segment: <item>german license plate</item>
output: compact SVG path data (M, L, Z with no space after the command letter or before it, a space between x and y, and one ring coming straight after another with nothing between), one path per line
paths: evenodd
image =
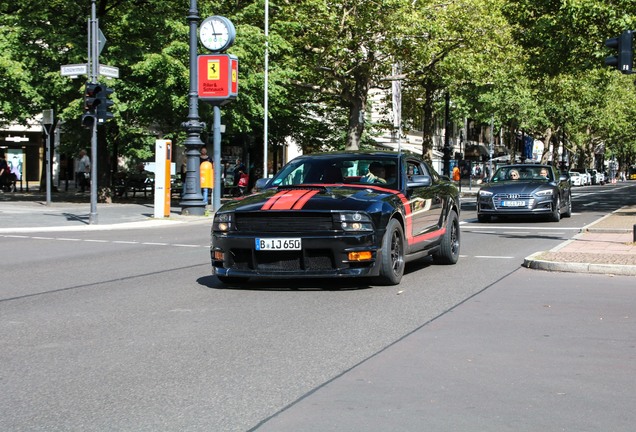
M526 202L524 201L502 201L501 205L504 207L524 207L526 204Z
M266 250L301 250L301 238L255 238L255 247L257 251Z

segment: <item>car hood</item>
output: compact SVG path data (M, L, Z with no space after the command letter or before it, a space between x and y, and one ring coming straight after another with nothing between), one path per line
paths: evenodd
M319 211L330 210L367 210L371 204L398 196L398 191L372 186L294 186L269 189L249 196L226 203L220 208L218 212L233 211L265 211L288 210Z
M513 181L506 181L495 183L491 183L482 187L480 190L486 190L492 192L493 194L506 193L531 194L538 189L542 189L554 187L554 184L539 180L532 180L528 181L518 180Z

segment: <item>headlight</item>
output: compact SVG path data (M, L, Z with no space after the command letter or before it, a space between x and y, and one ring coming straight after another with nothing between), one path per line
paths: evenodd
M548 190L543 190L536 192L535 191L535 195L540 196L551 196L553 195L553 191L550 189L546 189Z
M485 190L480 190L479 192L479 196L482 197L489 197L493 195L493 193L489 191Z
M213 231L227 232L233 229L233 213L216 213L213 222Z
M344 231L353 232L369 231L373 231L373 226L371 218L368 214L364 213L357 212L353 213L341 213L336 216L336 220Z

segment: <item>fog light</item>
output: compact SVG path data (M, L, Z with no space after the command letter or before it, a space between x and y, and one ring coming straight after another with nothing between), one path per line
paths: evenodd
M221 251L214 251L214 260L219 261L224 261L224 253Z
M349 252L348 255L348 259L351 261L366 261L371 260L373 256L371 251L360 251L358 252Z

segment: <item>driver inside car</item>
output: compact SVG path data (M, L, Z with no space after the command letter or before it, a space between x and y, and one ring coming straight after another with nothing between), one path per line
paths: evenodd
M377 162L372 162L369 166L367 174L366 174L361 178L361 182L366 183L375 183L386 184L387 182L385 178L386 176L386 171L384 167L381 163Z

